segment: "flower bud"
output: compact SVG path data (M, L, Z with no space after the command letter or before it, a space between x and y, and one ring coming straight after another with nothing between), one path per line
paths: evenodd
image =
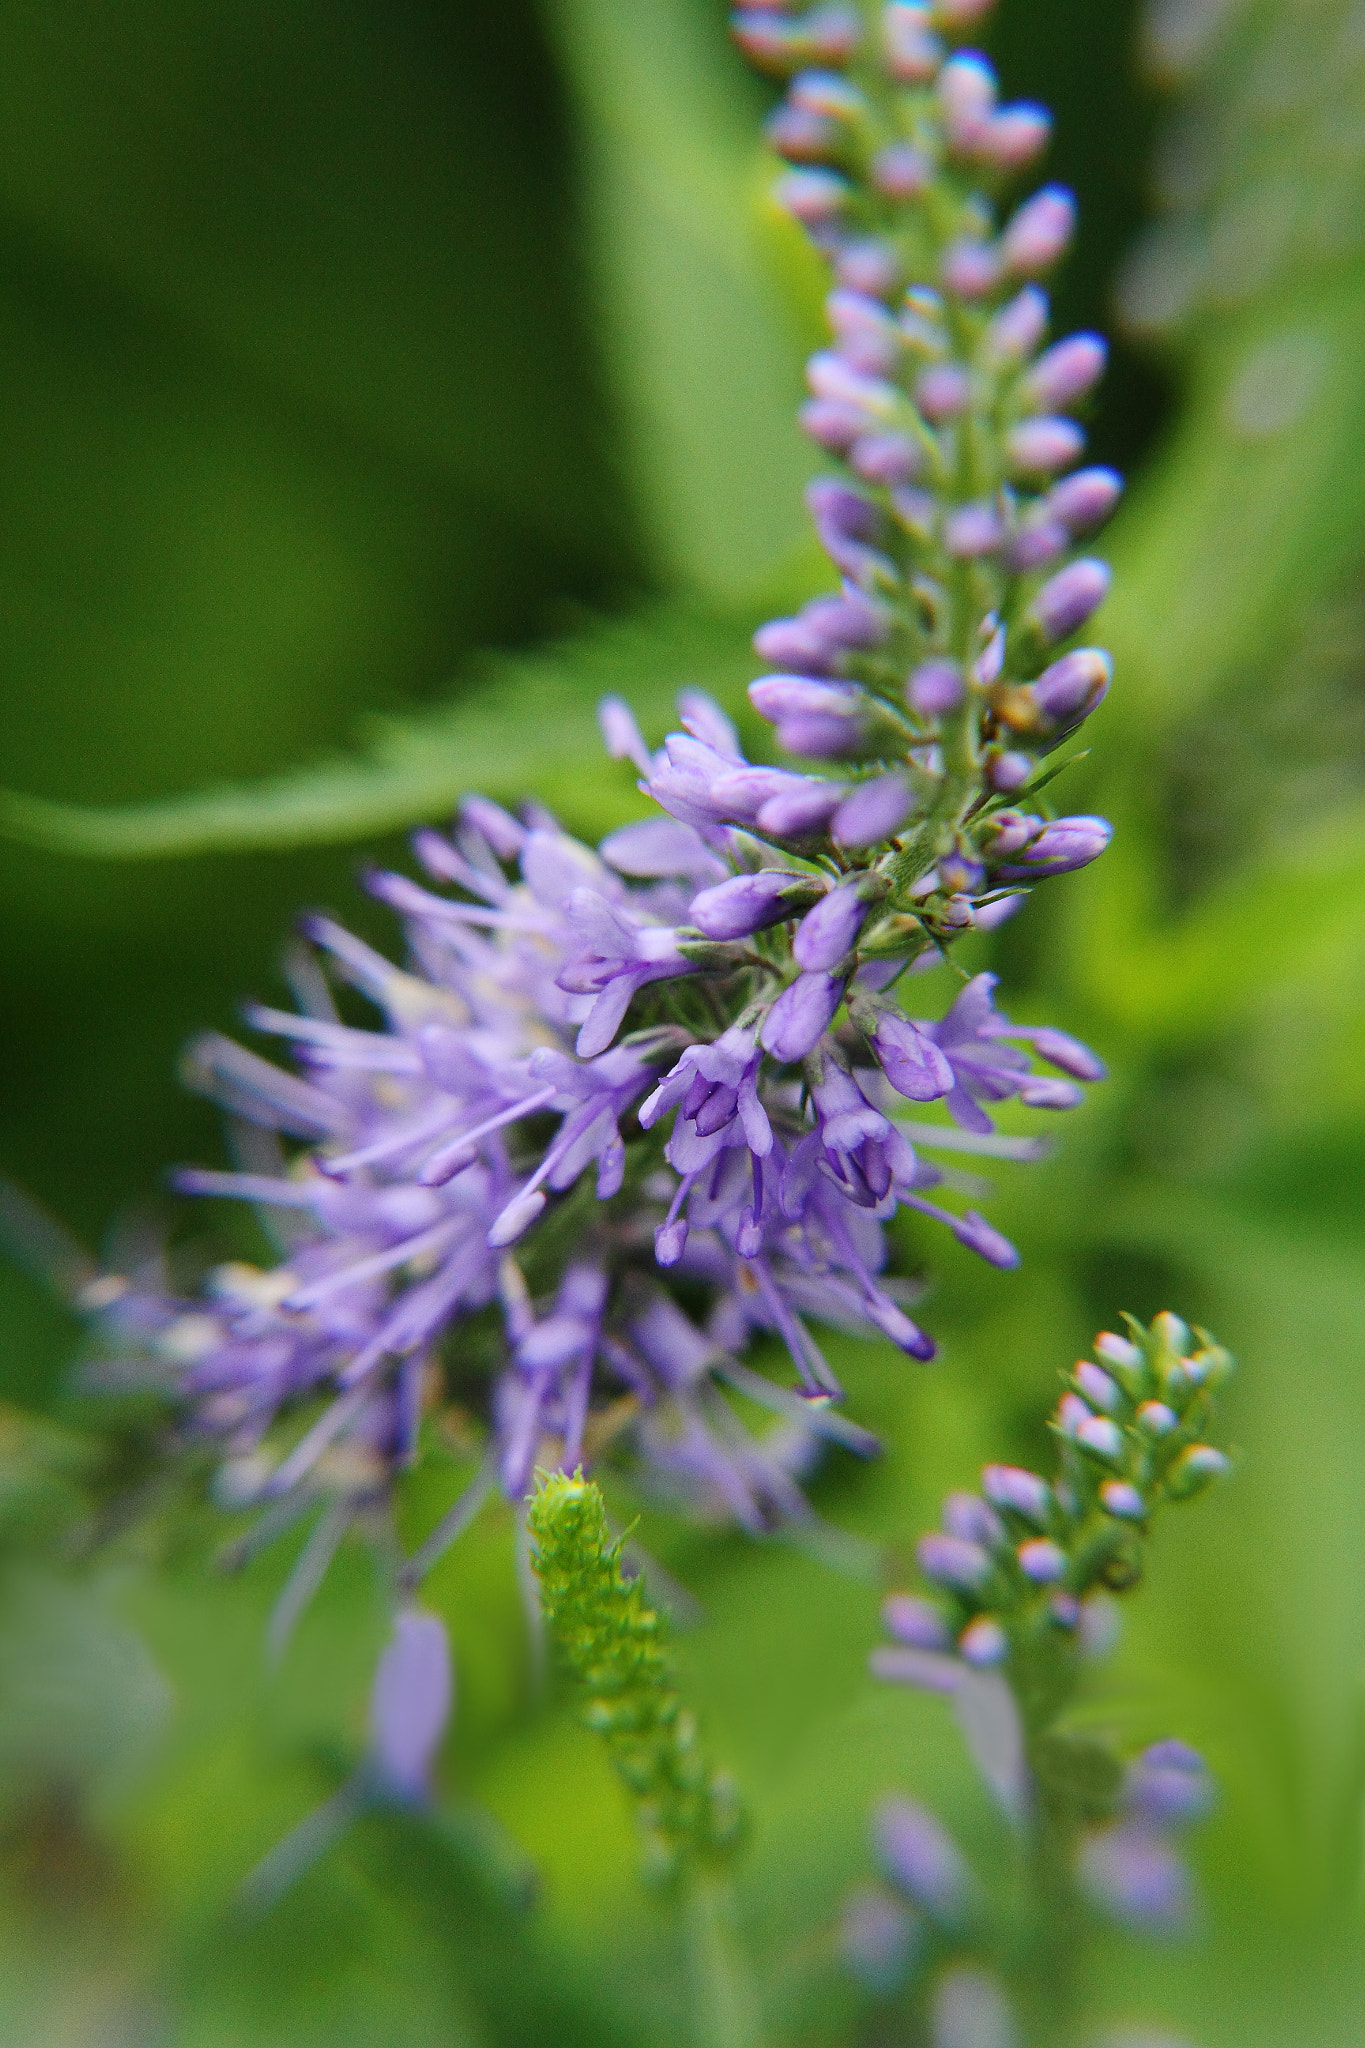
M1165 1475L1166 1488L1173 1498L1181 1500L1192 1498L1206 1488L1213 1480L1226 1475L1231 1468L1230 1461L1224 1453L1211 1446L1197 1444L1188 1446L1179 1453Z
M1096 466L1077 472L1055 484L1048 494L1045 503L1047 513L1075 536L1090 531L1107 519L1122 493L1123 483L1118 473L1110 468Z
M830 832L837 844L852 850L878 844L892 837L904 823L912 807L913 797L908 785L900 775L892 773L873 778L856 786L835 812Z
M979 1592L990 1576L991 1560L988 1552L978 1544L966 1539L931 1531L919 1540L916 1555L921 1569L927 1579L949 1590L972 1593Z
M985 346L990 356L999 364L1022 363L1029 358L1046 333L1049 309L1047 294L1034 284L1028 284L993 317L986 331Z
M894 372L900 361L904 341L894 319L876 297L839 287L826 298L826 312L837 337L839 352L857 369L873 376L885 376Z
M933 179L933 165L925 155L910 144L901 142L888 145L878 152L871 165L871 181L876 190L892 200L904 201L921 196Z
M827 165L837 160L844 141L844 135L838 122L788 103L782 103L765 121L763 131L764 139L771 149L790 163L808 165Z
M1105 1331L1098 1334L1093 1347L1098 1356L1111 1365L1129 1372L1138 1371L1144 1364L1144 1355L1141 1348L1129 1339L1112 1332Z
M944 1531L948 1534L990 1548L1001 1545L1006 1541L1006 1532L997 1515L979 1495L963 1490L955 1490L946 1497L942 1505L941 1520Z
M922 1927L910 1910L877 1886L864 1886L847 1901L840 1924L839 1950L842 1961L856 1981L874 1995L887 1996L899 1987L917 1953Z
M1035 1584L1052 1584L1064 1577L1068 1566L1068 1559L1064 1550L1053 1541L1042 1537L1029 1540L1020 1545L1016 1554L1021 1569L1026 1577Z
M1147 1505L1139 1491L1129 1483L1117 1480L1109 1480L1102 1483L1099 1489L1099 1497L1102 1505L1109 1515L1124 1520L1143 1521L1148 1513Z
M895 1011L880 1010L871 1036L873 1051L888 1081L897 1092L913 1101L930 1101L946 1095L955 1085L952 1068L934 1040L918 1026Z
M860 892L860 883L846 881L825 895L803 918L793 939L793 956L804 970L827 972L843 960L855 943L870 906Z
M982 1489L986 1499L999 1509L1012 1511L1035 1523L1045 1523L1051 1508L1050 1489L1042 1478L1024 1468L996 1464L985 1467L982 1476Z
M1003 1626L991 1616L982 1615L975 1618L963 1631L958 1640L958 1652L968 1663L980 1668L989 1668L1005 1662L1009 1653L1009 1641Z
M1049 410L1064 410L1088 393L1103 374L1107 357L1107 345L1099 335L1080 332L1057 343L1040 356L1026 376L1022 389L1026 401Z
M1014 862L1001 865L998 871L1005 879L1027 879L1066 873L1087 865L1103 852L1112 835L1112 829L1105 819L1081 815L1051 821Z
M881 299L889 298L896 288L902 274L899 254L890 244L870 236L846 243L839 251L835 261L835 277L840 284Z
M934 1650L948 1649L950 1640L948 1630L937 1608L930 1602L917 1596L893 1594L884 1601L882 1611L883 1619L889 1631L901 1642L921 1649Z
M1200 1754L1189 1745L1176 1739L1167 1739L1150 1745L1130 1765L1124 1789L1124 1805L1133 1816L1155 1827L1168 1828L1188 1824L1206 1816L1214 1803L1215 1789L1209 1772Z
M1123 1398L1120 1389L1107 1373L1088 1361L1080 1361L1075 1368L1074 1377L1080 1392L1090 1406L1106 1413L1112 1413L1120 1407Z
M956 1846L928 1811L906 1798L893 1796L880 1801L874 1816L874 1831L880 1863L885 1873L917 1905L940 1921L952 1922L962 1917L972 1899L973 1885L968 1869Z
M1083 1887L1093 1900L1122 1923L1143 1930L1176 1930L1189 1919L1191 1904L1189 1877L1178 1854L1162 1836L1140 1826L1121 1825L1092 1834L1084 1840L1076 1866Z
M803 911L822 886L819 878L766 868L754 874L739 875L701 891L693 899L688 913L693 924L708 937L715 940L735 940Z
M766 798L757 810L755 822L760 830L777 838L804 839L823 830L847 794L847 785L808 777L794 778L790 784Z
M945 362L931 365L921 372L915 384L915 404L925 418L937 424L955 417L964 410L970 397L971 385L969 372L959 365Z
M955 710L962 701L965 688L961 666L956 662L934 658L921 664L911 673L907 686L907 699L912 709L924 718L935 718Z
M1122 1462L1125 1452L1125 1438L1117 1425L1107 1418L1092 1415L1079 1422L1074 1432L1074 1440L1079 1448L1104 1463L1117 1464Z
M843 983L839 977L823 971L809 971L802 974L780 994L765 1018L760 1036L762 1045L777 1061L792 1062L803 1059L814 1047L830 1022L842 999Z
M1035 765L1029 756L1017 751L1006 751L992 756L988 765L988 778L993 789L1003 794L1014 794L1028 783Z
M1104 650L1090 648L1074 649L1050 665L1032 686L1033 701L1041 724L1048 730L1070 730L1096 708L1107 692L1112 675L1112 659Z
M404 1804L424 1802L430 1795L430 1774L449 1719L453 1690L450 1652L444 1624L436 1615L411 1607L397 1614L393 1635L378 1663L370 1699L370 1761L388 1795Z
M887 486L907 484L920 474L923 466L922 451L906 434L860 434L850 446L848 458L856 473L866 481Z
M887 64L893 78L904 84L923 84L933 79L943 58L943 45L932 31L928 6L911 4L911 0L895 0L884 9L882 19L882 39Z
M985 866L968 847L960 846L941 858L938 864L939 885L951 893L977 891L983 886L986 878Z
M863 408L844 401L817 398L804 403L798 410L798 422L802 430L821 447L834 454L844 454L867 426L867 416ZM773 655L764 658L783 659L787 657Z
M1005 269L1018 276L1032 276L1047 270L1067 248L1074 230L1076 207L1073 195L1062 186L1050 185L1044 187L1018 209L1001 236L1001 254Z
M998 507L989 501L984 500L957 508L948 515L944 522L944 542L949 553L958 559L976 559L994 552L1005 538L1004 519Z
M1091 558L1083 558L1070 564L1044 584L1034 597L1028 612L1047 642L1063 640L1083 625L1104 600L1113 578L1107 564Z
M1085 433L1071 420L1055 416L1043 416L1021 422L1008 432L1005 443L1007 457L1015 470L1026 475L1046 475L1067 468L1078 459L1085 446Z
M1000 279L1002 267L1000 254L994 245L977 238L964 236L951 243L942 256L940 274L945 290L967 299L981 298L994 290Z
M962 154L974 154L986 141L997 98L997 82L994 71L985 58L975 52L953 56L942 68L937 79L937 92L945 134L950 149Z
M1034 160L1046 146L1051 133L1051 118L1046 108L1027 102L1018 102L1001 109L989 123L978 152L998 169L1011 172L1021 170Z
M793 169L778 180L773 192L777 202L806 227L816 227L835 221L844 213L852 198L852 189L846 179L831 170L820 168Z
M1162 1401L1152 1400L1141 1403L1135 1416L1139 1427L1147 1434L1155 1438L1164 1437L1178 1426L1178 1418L1174 1410Z

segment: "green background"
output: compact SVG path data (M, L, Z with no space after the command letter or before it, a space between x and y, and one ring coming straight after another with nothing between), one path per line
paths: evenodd
M177 1052L197 1025L232 1027L242 997L276 994L279 944L301 905L325 904L383 937L353 874L470 786L541 792L587 833L631 813L630 779L597 772L591 706L603 686L630 693L657 734L677 685L701 680L741 704L751 625L825 582L801 513L800 359L818 337L818 276L764 202L763 87L744 75L711 0L389 0L352 5L0 0L0 781L18 795L0 803L0 1125L5 1170L93 1246L216 1229L169 1206L166 1163L220 1157L215 1117L175 1085ZM1225 1790L1196 1848L1205 1904L1197 1942L1157 1949L1115 1940L1094 1962L1095 2015L1160 2019L1213 2048L1359 2041L1364 1497L1360 1476L1365 1134L1365 251L1365 38L1346 0L1243 0L1202 54L1175 47L1210 9L1167 6L1164 76L1130 0L1005 0L992 40L1008 91L1046 98L1059 122L1049 170L1080 189L1084 227L1059 292L1059 321L1110 324L1117 282L1135 316L1182 267L1201 282L1165 336L1120 342L1091 444L1133 477L1107 546L1119 576L1104 622L1119 674L1067 799L1116 819L1106 861L1046 892L988 953L1012 1010L1080 1030L1113 1068L1044 1168L1002 1171L995 1216L1025 1248L1022 1272L1001 1277L933 1244L941 1361L927 1374L869 1345L840 1351L852 1412L887 1435L874 1469L833 1460L814 1488L822 1513L905 1557L941 1493L988 1456L1036 1456L1058 1373L1101 1323L1170 1305L1216 1329L1242 1360L1226 1423L1240 1454L1235 1483L1165 1529L1094 1712L1128 1742L1177 1731L1206 1747ZM431 1581L456 1637L462 1701L443 1770L450 1816L481 1800L539 1864L543 1891L529 1917L485 1894L455 1833L378 1819L358 1829L258 1927L233 1916L240 1878L355 1759L383 1613L364 1551L345 1552L278 1675L264 1669L262 1623L290 1560L271 1552L237 1581L216 1574L213 1512L151 1493L131 1522L108 1510L144 1481L132 1440L100 1448L68 1390L73 1327L31 1277L1 1271L0 2037L22 2044L660 2043L685 2039L687 1996L673 1928L636 1886L630 1827L603 1760L529 1658L506 1515L490 1512ZM645 1538L701 1603L678 1648L690 1690L755 1814L740 1899L778 2042L895 2038L886 2015L858 2015L831 1959L840 1897L867 1871L866 1806L890 1785L931 1798L985 1859L1001 1848L940 1705L869 1684L878 1591L785 1548L648 1521ZM458 1472L435 1465L403 1503L414 1541L451 1497ZM1121 272L1148 215L1176 222L1145 273Z

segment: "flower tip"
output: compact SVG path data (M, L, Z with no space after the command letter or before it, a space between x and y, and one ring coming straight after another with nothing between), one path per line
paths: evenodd
M533 1190L522 1194L507 1205L495 1220L488 1233L487 1242L490 1248L499 1249L514 1243L545 1209L547 1198L543 1191Z

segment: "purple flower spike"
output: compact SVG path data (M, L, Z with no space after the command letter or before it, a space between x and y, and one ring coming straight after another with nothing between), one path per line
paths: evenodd
M707 936L718 941L739 939L794 914L794 906L820 884L815 878L781 870L765 869L753 874L735 876L705 890L692 899L689 912L692 923Z
M1063 187L1051 185L1044 187L1020 207L1007 225L1001 238L1001 254L1005 268L1016 276L1033 277L1049 269L1069 245L1075 227L1076 207L1073 195Z
M902 776L893 773L877 777L858 785L834 813L830 831L836 843L848 849L859 849L889 840L899 829L909 815L913 800L908 784Z
M1037 360L1025 379L1024 392L1030 402L1048 410L1064 410L1088 393L1102 376L1107 358L1107 345L1100 336L1090 333L1081 333L1069 337L1051 347Z
M944 541L949 553L959 559L973 559L992 553L1000 546L1005 536L1004 518L997 506L987 500L954 509L944 522Z
M972 1903L974 1887L970 1872L956 1845L927 1810L905 1797L890 1797L880 1802L874 1817L874 1833L884 1873L917 1905L938 1920L951 1925L961 1919Z
M849 205L853 193L847 180L835 172L826 169L804 168L791 171L780 180L775 190L776 201L806 227L817 227L837 220Z
M828 972L842 961L853 945L870 908L860 895L858 882L844 882L824 897L802 918L793 942L793 954L802 969Z
M450 1653L445 1627L436 1615L410 1607L396 1615L393 1634L379 1661L371 1693L369 1762L388 1797L401 1804L424 1805L431 1796L431 1771L449 1719L453 1692Z
M770 1009L762 1027L761 1043L775 1059L784 1062L800 1061L813 1049L830 1022L842 999L844 983L840 977L824 971L810 971L802 974L784 990Z
M1112 580L1112 573L1105 563L1091 558L1084 558L1070 564L1047 582L1037 593L1028 611L1050 643L1062 640L1083 625L1104 600Z
M897 1092L913 1101L930 1101L947 1095L954 1086L953 1068L928 1031L894 1011L884 1010L878 1013L872 1037L873 1050L888 1081Z
M1112 829L1107 820L1093 816L1079 815L1052 821L1013 861L1000 864L996 872L1006 879L1015 880L1066 873L1087 865L1104 851L1112 835Z

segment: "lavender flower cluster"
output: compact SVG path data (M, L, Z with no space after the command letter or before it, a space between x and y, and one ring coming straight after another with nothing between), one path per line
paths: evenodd
M1199 1753L1175 1738L1155 1742L1125 1761L1098 1735L1066 1726L1085 1668L1112 1649L1118 1627L1113 1595L1139 1583L1147 1524L1162 1505L1191 1499L1228 1470L1228 1457L1205 1440L1216 1392L1233 1369L1229 1353L1167 1312L1147 1327L1099 1334L1093 1359L1077 1363L1050 1424L1060 1455L1053 1481L1019 1466L987 1465L979 1493L953 1493L945 1501L941 1528L920 1539L917 1558L933 1597L893 1594L883 1613L895 1643L872 1652L874 1674L951 1698L977 1768L1039 1877L1039 1894L1066 1916L1068 1896L1133 1929L1177 1933L1191 1918L1192 1890L1176 1837L1213 1805L1213 1783ZM991 1948L989 1895L938 1821L916 1802L896 1794L878 1805L873 1831L884 1883L857 1894L845 1916L844 1945L848 1963L874 1991L895 1991L922 1965L922 1979ZM1007 2013L1000 1986L972 1975L977 1991ZM1013 2027L1002 2020L999 2037L1013 2039Z
M891 987L1018 906L1031 884L1091 861L1109 837L1103 819L1048 816L1041 759L1099 703L1110 675L1099 649L1058 650L1102 599L1109 574L1097 561L1059 562L1118 496L1111 471L1072 470L1085 438L1068 413L1101 373L1103 344L1083 334L1044 350L1048 302L1038 283L1071 234L1070 197L1046 187L997 230L986 189L1027 162L1047 137L1038 109L999 106L989 66L940 42L984 10L957 3L886 7L877 40L846 7L749 6L734 18L743 48L792 80L771 139L793 164L781 192L833 265L832 345L812 358L806 427L843 468L811 485L809 506L842 585L755 636L770 672L748 694L797 768L749 762L729 717L696 692L680 699L681 728L652 752L621 699L601 707L608 751L634 765L655 813L588 848L535 803L513 813L471 797L448 834L422 830L413 844L429 882L380 872L368 886L402 921L407 961L399 967L326 917L307 921L292 1011L254 1007L248 1021L293 1049L288 1069L215 1035L198 1042L190 1070L246 1131L238 1172L183 1172L181 1190L251 1203L276 1241L277 1264L219 1266L197 1298L110 1276L88 1293L116 1377L149 1377L175 1404L184 1438L215 1450L225 1505L262 1508L261 1539L319 1507L299 1568L305 1592L350 1524L381 1505L420 1449L424 1415L452 1382L485 1387L489 1446L481 1472L401 1575L408 1588L495 1488L522 1503L537 1464L569 1470L627 1452L642 1483L753 1530L811 1516L798 1482L823 1436L867 1453L874 1439L829 1406L841 1390L811 1323L882 1336L922 1360L934 1345L908 1311L915 1288L890 1274L885 1225L902 1207L934 1219L993 1265L1014 1265L1016 1250L981 1214L944 1204L954 1178L934 1149L1027 1156L1029 1143L994 1134L996 1104L1068 1109L1104 1070L1089 1049L1058 1029L1014 1024L994 1003L994 977L978 973L939 1018L909 1017ZM787 1348L799 1393L750 1370L740 1356L764 1332ZM723 1388L757 1399L781 1418L762 1438L743 1427ZM951 1123L909 1123L905 1104L943 1103ZM378 1016L354 1022L357 993Z

